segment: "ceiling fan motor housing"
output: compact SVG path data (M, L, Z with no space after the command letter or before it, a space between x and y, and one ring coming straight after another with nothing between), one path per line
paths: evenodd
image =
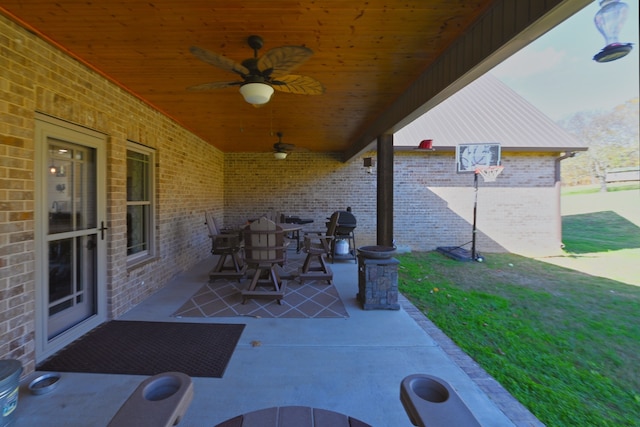
M248 37L248 45L255 51L256 57L257 55L257 50L261 49L263 47L264 43L262 37L256 35L252 35Z

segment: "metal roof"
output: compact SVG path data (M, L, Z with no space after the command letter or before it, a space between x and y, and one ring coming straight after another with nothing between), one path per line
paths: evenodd
M477 143L500 143L503 150L514 151L585 151L587 146L567 132L527 101L491 74L487 73L441 103L413 122L394 134L394 146L396 150L415 149L423 139L432 139L435 150L451 150L460 144Z

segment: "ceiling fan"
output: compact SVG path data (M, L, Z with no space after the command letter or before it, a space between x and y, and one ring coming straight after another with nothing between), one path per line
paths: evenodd
M277 132L278 140L273 146L273 151L275 159L281 160L285 159L295 148L295 144L282 143L282 136L283 136L282 132Z
M296 68L309 58L314 53L311 49L301 46L284 46L275 48L268 51L258 59L258 50L263 47L263 39L256 35L250 35L247 40L248 44L254 51L254 57L238 63L222 55L194 46L190 48L192 54L203 61L228 71L234 72L241 77L242 81L218 82L206 83L189 87L189 91L200 91L224 88L232 86L240 86L240 91L247 102L256 105L268 103L274 90L296 94L311 95L318 95L324 93L325 89L322 83L311 77L289 74Z

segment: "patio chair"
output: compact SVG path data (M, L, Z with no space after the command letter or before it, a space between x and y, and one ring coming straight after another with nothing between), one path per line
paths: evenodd
M271 221L275 223L278 223L283 222L282 219L282 215L280 212L274 211L270 211L262 215Z
M264 216L245 227L244 232L244 243L245 261L251 268L255 269L248 288L241 292L244 304L248 298L255 298L259 297L275 299L280 305L286 289L286 281L281 279L278 269L284 264L285 257L284 234L282 228Z
M270 211L262 215L262 216L273 222L277 224L280 223L284 223L285 216L282 213L274 211ZM295 233L291 232L287 232L285 231L284 235L285 239L283 240L283 244L285 248L284 255L284 261L280 264L282 267L287 260L287 251L291 243L291 240L295 239Z
M242 239L239 232L222 232L218 226L212 212L207 211L205 214L205 224L207 225L210 239L212 244L211 249L211 254L219 256L216 266L209 272L210 280L214 280L218 278L226 278L239 279L243 277L246 272L246 266L243 262L240 254L242 250ZM229 258L231 262L230 265L225 264Z
M334 276L332 271L325 261L325 257L329 256L331 251L331 244L334 237L322 232L306 232L304 235L304 243L303 250L307 255L303 264L299 277L302 284L306 280L326 280L330 285Z

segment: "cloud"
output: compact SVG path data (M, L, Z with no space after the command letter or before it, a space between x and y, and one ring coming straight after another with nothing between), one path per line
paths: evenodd
M566 58L566 51L556 51L553 47L549 47L541 51L536 51L532 49L527 50L523 50L506 60L493 69L492 73L498 77L513 78L521 78L535 75L552 70L558 67L561 62Z

